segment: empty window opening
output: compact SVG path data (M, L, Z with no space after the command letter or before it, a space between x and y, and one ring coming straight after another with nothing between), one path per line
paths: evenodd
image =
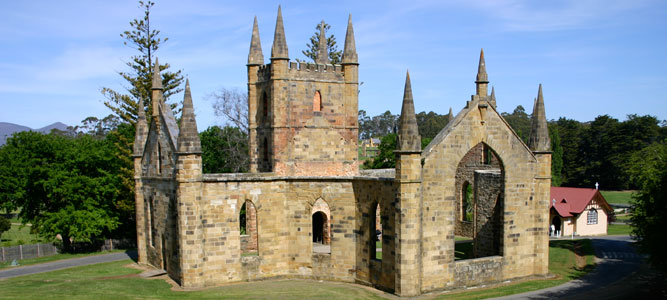
M257 255L258 251L258 240L257 219L255 206L252 202L248 200L242 206L239 213L239 220L241 252L243 256L252 255Z
M461 215L461 221L472 222L473 220L474 211L473 194L472 185L467 182L465 182L463 186L462 192Z
M264 137L263 142L263 161L266 163L268 163L269 159L268 145L268 141L266 137Z
M320 91L316 91L314 96L313 99L313 110L314 112L318 112L322 111L322 102L321 95Z
M383 233L382 228L382 224L381 209L379 203L375 207L374 213L371 216L372 223L371 229L372 227L371 236L371 243L370 247L371 259L375 259L380 260L382 259L382 245L383 241L382 234Z
M324 226L326 222L326 214L325 216L323 212L315 212L312 217L313 237L313 242L315 243L324 244Z
M483 145L482 154L482 161L481 163L485 165L490 165L492 162L492 158L493 154L491 153L491 149L485 144Z
M588 211L587 220L587 224L590 225L598 224L598 214L596 209L592 208Z
M313 252L318 253L331 253L331 249L330 245L331 239L331 217L328 205L324 200L318 199L313 205L311 212L312 222L312 232L311 230L313 245Z
M263 92L261 100L262 106L262 113L263 121L267 121L268 117L268 112L269 108L268 103L268 98L266 92Z
M156 168L157 174L161 174L162 166L161 147L159 142L157 143L156 158Z
M155 241L154 237L156 236L156 231L154 217L154 210L153 212L154 206L153 197L150 197L147 202L148 222L149 232L148 236L149 242L152 247L155 247Z

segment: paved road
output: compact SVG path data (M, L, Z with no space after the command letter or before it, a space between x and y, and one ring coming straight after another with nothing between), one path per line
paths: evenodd
M651 271L644 263L641 255L637 254L631 244L632 241L629 236L608 236L591 238L595 251L595 255L599 260L594 270L582 278L554 287L546 289L503 297L495 299L583 299L587 300L596 299L641 299L638 294L647 295L652 295L651 287L647 286L646 278L641 278Z
M62 260L47 263L4 269L0 269L0 280L20 276L57 270L73 267L108 262L117 261L127 259L132 259L136 260L136 251L128 251L126 252L122 252L91 256Z

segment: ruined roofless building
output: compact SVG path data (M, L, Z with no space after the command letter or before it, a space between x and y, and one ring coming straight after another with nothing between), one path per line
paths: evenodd
M265 64L256 19L253 27L248 65L248 82L251 173L244 174L203 174L200 144L188 81L186 85L180 127L163 98L159 69L155 67L152 92L153 110L150 120L139 110L134 155L136 187L136 210L139 262L163 269L181 286L189 288L212 286L233 282L274 278L303 278L362 283L403 296L412 296L432 291L464 287L548 274L548 217L551 156L541 86L535 103L530 147L523 143L496 110L495 90L488 94L488 79L483 52L480 56L476 81L476 92L426 148L422 149L415 116L410 77L406 76L394 169L359 171L357 157L358 62L351 18L348 25L341 65L331 65L326 58L326 48L321 46L316 64L290 63L281 14L279 7L270 61ZM455 259L455 235L470 236L475 243L470 257Z

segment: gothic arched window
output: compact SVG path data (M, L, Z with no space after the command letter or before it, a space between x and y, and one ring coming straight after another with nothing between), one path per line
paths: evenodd
M322 102L321 95L320 91L316 91L314 96L313 99L313 111L316 112L322 111Z
M588 211L587 218L587 224L590 225L597 224L598 222L598 214L596 209L592 208Z

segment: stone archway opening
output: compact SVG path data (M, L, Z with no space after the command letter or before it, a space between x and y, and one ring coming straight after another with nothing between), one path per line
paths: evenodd
M311 232L313 245L313 252L320 253L331 253L331 249L330 245L331 241L331 216L328 204L320 198L313 204L311 212L312 230Z
M503 194L504 188L504 168L498 155L491 147L483 143L479 143L468 151L458 164L455 181L457 193L455 227L455 234L458 240L455 247L456 251L455 255L456 259L463 259L502 255L504 236L504 198Z
M246 255L255 254L255 256L258 252L258 239L257 220L257 216L256 209L251 200L246 200L242 206L239 212L240 241L241 247L241 253Z

